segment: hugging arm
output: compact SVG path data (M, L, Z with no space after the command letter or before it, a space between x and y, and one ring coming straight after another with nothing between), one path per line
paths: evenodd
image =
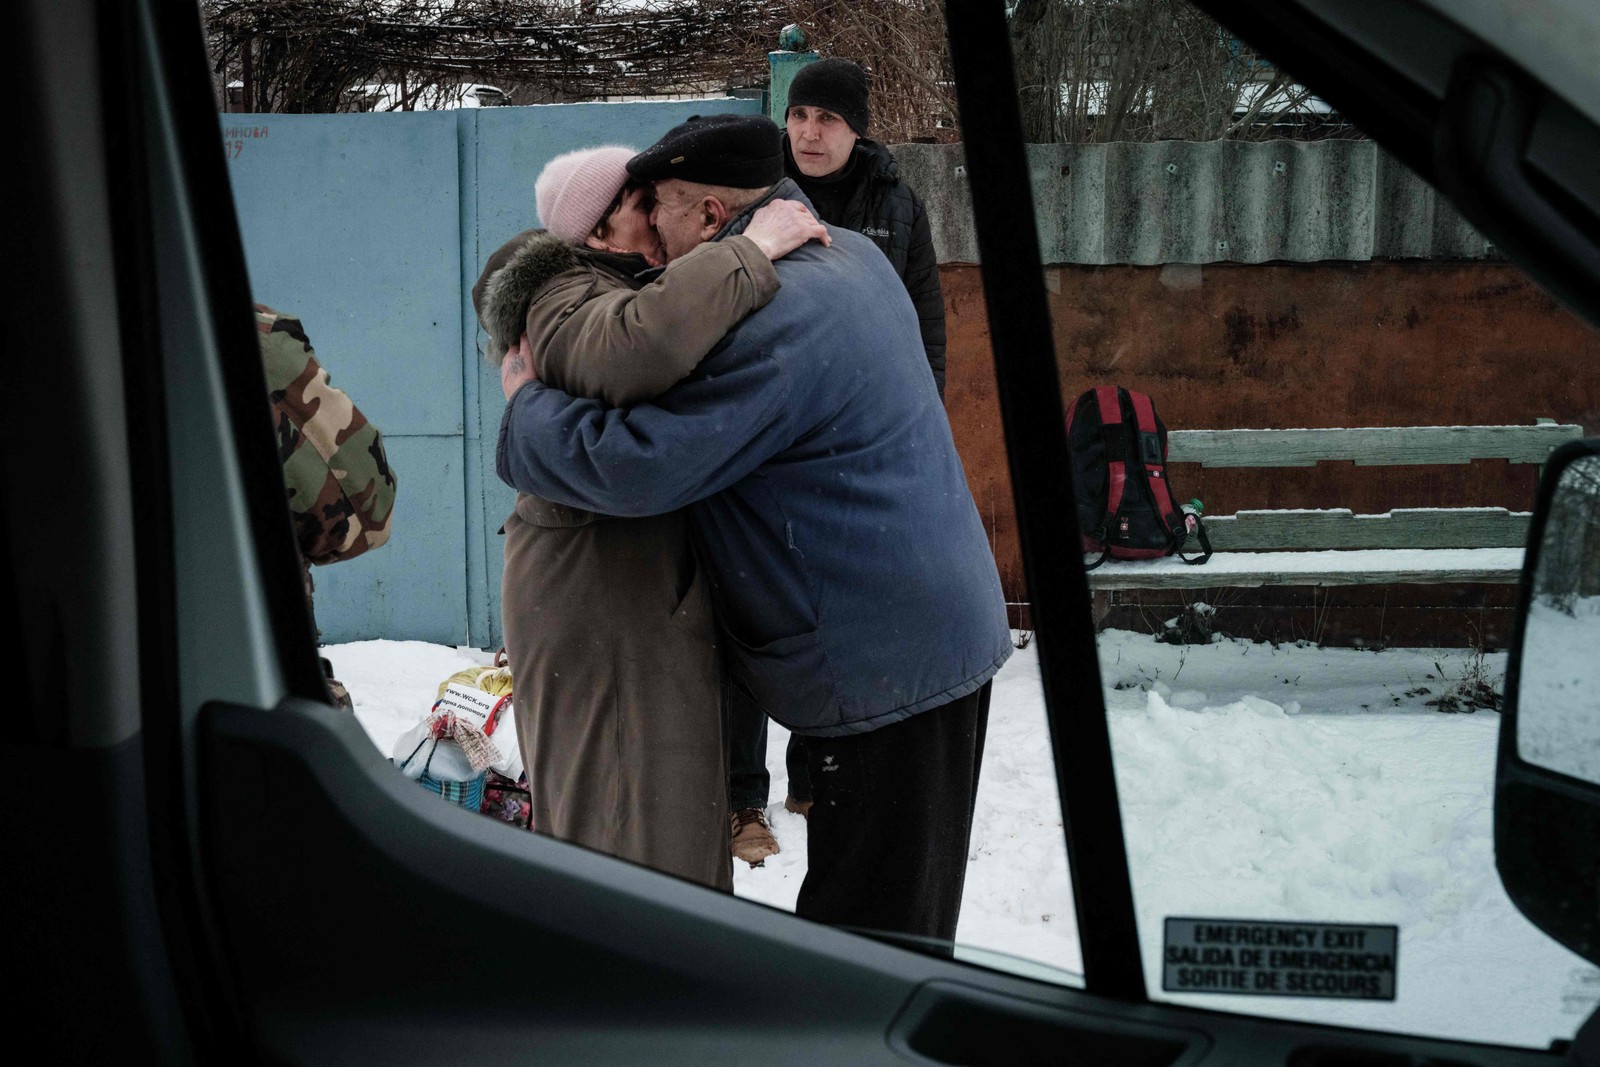
M642 516L670 512L731 486L791 443L794 436L787 410L789 383L778 361L725 348L707 362L706 373L681 383L653 403L610 409L597 400L577 398L538 382L520 388L506 408L497 445L497 472L506 484L546 499L615 516Z
M590 296L593 281L574 271L540 295L528 312L528 334L539 379L573 396L597 399L616 407L656 398L692 372L725 334L751 312L767 304L780 286L769 257L750 239L737 237L701 246L676 261L642 289L616 289Z

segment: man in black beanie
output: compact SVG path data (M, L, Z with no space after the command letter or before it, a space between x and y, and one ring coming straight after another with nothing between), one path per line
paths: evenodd
M944 391L946 330L940 280L926 210L914 192L898 175L898 166L886 147L868 137L870 119L868 82L862 67L844 58L823 58L803 68L794 78L787 98L785 148L786 172L808 196L823 222L864 233L885 252L917 308L925 355L942 399Z
M885 253L908 292L917 311L924 350L941 399L944 393L946 330L941 285L925 207L909 185L899 179L896 162L885 146L867 137L870 123L869 90L866 74L858 64L842 58L824 58L806 66L794 78L787 100L784 152L786 172L806 194L822 221L865 234ZM766 717L739 703L735 694L729 713L731 807L754 833L767 803L770 779L765 763L767 735ZM787 753L788 787L784 808L805 817L813 802L803 742L792 736Z

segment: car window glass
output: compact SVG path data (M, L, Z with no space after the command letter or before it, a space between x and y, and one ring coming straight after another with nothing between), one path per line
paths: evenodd
M835 327L806 337L887 337L869 348L883 379L852 400L849 372L808 370L819 394L790 417L812 422L718 510L646 505L625 519L564 499L518 497L498 476L504 344L530 331L547 385L631 408L681 379L716 381L719 329L693 341L694 322L728 310L670 318L673 342L622 347L600 318L576 312L570 364L553 363L569 308L621 295L661 249L614 248L620 228L581 224L558 246L523 231L567 227L560 207L544 218L536 179L562 154L608 144L629 147L552 178L608 184L592 208L631 203L617 185L628 157L696 114L762 115L761 85L783 65L761 46L739 53L748 69L694 69L696 93L615 93L586 61L552 78L518 68L475 81L422 66L371 65L372 30L356 7L328 9L291 40L262 32L259 4L206 3L219 115L265 354L281 357L268 382L298 536L323 544L306 573L333 699L345 698L381 754L447 801L805 916L802 885L825 849L835 860L833 913L841 924L875 930L882 901L921 890L908 865L891 888L863 881L858 869L887 855L939 852L958 958L1078 984L1081 959L1037 664L1015 559L995 562L1009 494L973 268L932 252L927 222L944 225L965 209L908 179L890 206L851 222L836 251L853 265L834 305L805 313ZM953 103L930 112L879 92L870 129L886 143L954 140ZM597 365L690 358L651 393L617 395ZM785 555L753 575L730 563L750 536ZM569 25L599 49L614 49L604 5ZM892 173L895 156L877 147L850 165L858 180ZM539 334L522 308L573 279ZM858 118L830 81L813 89L840 126ZM397 7L394 18L437 28L438 14L425 4ZM833 347L816 342L784 357L832 366ZM735 688L720 671L734 659L758 665ZM935 315L947 319L948 347L920 328ZM663 15L647 5L621 5L642 26ZM935 12L915 30L937 44L943 32ZM463 5L450 25L497 16ZM787 708L800 744L766 713ZM812 821L832 818L832 836L820 847ZM970 717L953 739L931 725ZM861 496L835 487L859 477Z
M1600 999L1600 975L1520 918L1494 876L1489 801L1520 512L1528 510L1542 442L1595 429L1578 384L1599 350L1593 334L1557 307L1437 196L1292 76L1186 5L1041 1L1016 4L1009 17L1065 405L1100 385L1133 391L1086 402L1101 420L1158 418L1174 435L1159 473L1174 530L1191 504L1218 550L1208 562L1110 559L1094 572L1094 609L1149 995L1181 1004L1536 1047L1567 1036ZM519 782L519 716L502 708L506 602L542 611L518 575L570 576L553 565L505 573L508 548L595 533L582 509L519 507L496 473L502 382L472 292L485 261L510 237L540 223L534 177L559 153L604 141L642 147L711 105L703 98L613 101L596 64L571 69L573 102L538 108L485 106L551 102L548 85L490 85L376 67L331 89L305 76L304 56L237 18L249 5L208 4L223 138L255 293L315 349L321 368L283 384L279 404L314 400L302 417L357 409L384 442L369 478L397 482L392 537L309 571L329 666L379 750L447 799L526 822L534 793ZM859 57L871 71L871 116L850 115L847 71L810 87L881 139L928 221L944 319L943 409L1004 603L1011 655L993 678L955 938L959 957L1076 982L1081 961L996 401L957 124L937 18L896 26L928 68L889 63L875 51L881 13L815 13L814 36L709 72L717 110L757 115L821 53ZM690 870L640 851L629 856L781 908L799 907L812 824L784 805L792 790L787 730L744 741L747 768L768 773L761 826L733 817L728 833L770 833L776 854ZM644 640L652 687L685 662L674 626L714 601L725 614L722 655L793 657L819 645L774 609L725 624L750 598L704 562L702 542L675 530L662 635ZM541 581L578 645L622 610L596 593ZM317 522L359 539L374 496L357 485ZM514 671L517 694L582 670L565 644L537 671ZM894 219L862 216L852 229L903 265ZM1137 436L1122 459L1123 494L1155 493ZM819 658L755 698L778 703L827 675ZM925 803L873 830L903 848L934 809ZM843 649L893 648L901 618L884 600L873 633ZM633 819L671 820L680 798L616 797ZM343 471L280 419L285 456ZM698 729L731 738L730 710L699 702ZM617 733L607 782L643 781ZM601 816L588 804L545 816L569 829ZM825 555L790 518L777 544ZM850 208L832 185L810 183L818 211ZM1079 516L1090 535L1118 518L1101 503ZM657 771L700 762L647 744ZM1252 439L1226 430L1336 430ZM558 731L544 751L592 739ZM912 567L916 551L876 571Z
M1022 2L1010 20L1056 354L1080 478L1078 512L1094 596L1101 664L1149 996L1190 1006L1534 1047L1569 1037L1600 998L1600 974L1524 920L1507 898L1495 873L1490 804L1517 571L1540 458L1562 440L1595 431L1595 410L1585 386L1600 340L1513 267L1439 196L1291 74L1185 3ZM1009 533L996 541L1003 572L1018 550ZM973 255L968 232L944 236Z

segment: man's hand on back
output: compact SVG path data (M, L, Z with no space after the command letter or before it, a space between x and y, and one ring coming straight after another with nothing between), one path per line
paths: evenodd
M527 335L523 333L517 346L507 349L501 368L501 383L505 398L509 401L521 387L538 379L533 363L530 346Z
M814 217L804 204L794 200L775 199L764 205L754 213L744 232L770 260L776 260L813 239L819 240L825 247L832 243L825 226Z

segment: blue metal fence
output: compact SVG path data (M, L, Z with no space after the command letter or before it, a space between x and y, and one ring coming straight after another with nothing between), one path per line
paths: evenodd
M382 432L399 482L392 539L381 551L316 571L318 621L328 642L383 638L495 647L501 643L500 610L501 547L498 532L513 495L494 475L493 449L504 402L471 307L470 290L485 256L509 236L537 223L532 184L543 164L561 152L607 142L643 147L690 114L712 111L759 112L759 100L730 100L579 104L437 112L337 115L222 115L221 126L255 300L300 317L329 375Z

